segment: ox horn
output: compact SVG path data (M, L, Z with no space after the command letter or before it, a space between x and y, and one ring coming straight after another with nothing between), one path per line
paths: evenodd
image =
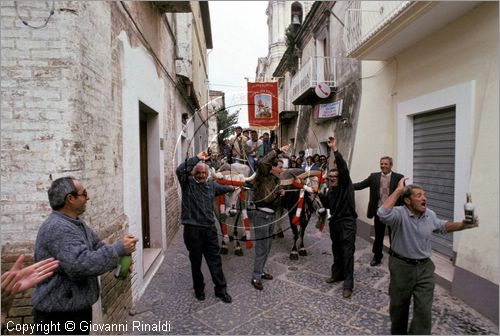
M216 179L223 179L223 177L224 177L222 173L219 172L215 172L217 171L212 167L210 167L210 172L212 177Z
M250 182L256 177L256 173L255 171L252 175L244 179L245 182Z

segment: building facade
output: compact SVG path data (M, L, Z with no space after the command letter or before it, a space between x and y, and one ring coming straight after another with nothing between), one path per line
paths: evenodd
M379 158L384 155L394 156L395 169L426 189L428 198L427 205L441 217L452 220L462 220L466 193L471 192L481 220L479 228L451 234L445 237L436 236L433 240L437 276L451 292L494 321L498 323L498 285L499 281L498 204L498 116L499 94L498 81L499 39L498 2L387 2L351 1L344 16L347 56L362 60L362 90L360 114L357 123L351 167L353 181L367 177L370 169L376 170ZM369 222L365 215L369 192L357 192L358 218L363 223Z
M295 49L287 48L273 75L280 81L280 131L283 138L294 140L295 148L324 154L326 137L334 132L340 143L340 150L348 160L353 181L360 181L377 169L380 157L388 155L394 157L394 170L410 178L410 182L422 185L428 193L428 206L442 218L462 221L466 193L471 191L481 219L479 228L432 238L438 282L493 321L498 322L498 220L498 108L499 100L498 77L498 2L473 2L347 1L343 2L315 2L294 38ZM369 239L373 232L372 220L366 217L369 194L367 190L357 192L358 234ZM294 57L298 59L297 66L289 60Z
M295 28L293 43L286 51L275 70L273 76L279 78L280 96L280 133L283 141L293 142L296 155L299 150L304 150L306 155L321 154L329 156L329 150L326 143L329 136L335 135L339 140L339 148L349 162L354 139L355 120L359 112L359 104L361 91L359 79L360 73L360 66L359 61L345 57L345 49L343 45L342 24L331 14L334 8L338 11L345 11L346 2L315 2L301 25ZM318 95L317 89L318 85L325 90L325 94ZM331 113L336 108L336 113ZM324 111L330 110L329 114Z
M102 292L101 299L94 305L94 320L110 322L124 321L133 301L139 298L161 261L169 240L179 227L180 209L180 192L175 175L176 164L188 153L195 153L193 115L200 115L200 120L205 121L208 113L202 111L208 100L206 85L206 50L212 46L208 5L195 2L87 2L65 1L49 3L41 2L5 2L1 3L2 46L2 140L1 191L2 269L8 269L21 252L31 257L38 228L50 212L46 193L52 180L62 176L71 175L83 181L90 198L86 211L82 218L104 239L113 241L129 231L140 239L134 257L134 273L125 281L117 281L111 272L100 277ZM178 40L185 31L181 24L192 26L191 56L199 68L187 69L188 75L179 71L176 62L181 58ZM29 295L17 298L8 318L18 322L31 322L31 309ZM191 17L186 22L178 16Z
M314 1L293 1L295 2L275 0L273 1L268 1L268 6L266 11L268 28L268 46L269 44L268 55L264 61L265 69L257 73L257 78L261 77L265 80L270 80L274 71L287 47L286 42L286 31L290 24L300 25L309 11Z

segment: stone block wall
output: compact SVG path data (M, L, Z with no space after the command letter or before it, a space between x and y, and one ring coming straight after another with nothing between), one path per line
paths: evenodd
M112 55L110 2L81 2L75 1L55 2L55 12L44 29L33 29L23 25L17 14L32 25L43 23L49 15L51 2L18 2L17 12L14 2L1 2L2 90L1 192L2 270L6 270L19 254L33 255L33 246L39 226L51 211L47 198L47 190L52 180L62 176L71 175L81 179L90 197L83 219L104 239L111 242L120 238L128 229L127 217L123 215L121 111L112 108L113 95L112 84ZM130 280L118 281L109 273L101 277L104 320L117 321L125 317L124 313L131 305ZM9 314L11 321L31 323L31 291L17 297Z
M52 2L18 2L17 11L14 1L3 1L1 5L2 52L1 85L1 192L2 270L8 270L20 253L32 257L34 244L39 227L51 211L47 198L47 191L52 181L61 176L71 175L81 180L90 197L83 219L106 241L112 243L129 231L129 221L124 212L123 191L122 70L122 49L117 37L122 31L126 31L133 47L144 47L139 35L117 2L54 1L54 13L43 29L32 29L22 23L19 15L31 25L43 24L49 15ZM165 157L164 172L167 244L179 229L180 209L180 195L175 174L178 158L181 114L190 112L190 105L178 90L176 84L174 27L172 14L166 14L163 19L149 2L139 3L127 3L142 26L159 30L157 34L150 30L148 35L158 39L153 45L158 57L166 67L168 75L158 66L158 74L165 82L164 134L160 136L163 140ZM110 272L101 276L101 296L102 322L116 322L126 320L133 298L133 290L140 294L143 280L134 278L118 282ZM20 323L31 323L31 291L18 295L7 319ZM170 33L167 25L170 21Z

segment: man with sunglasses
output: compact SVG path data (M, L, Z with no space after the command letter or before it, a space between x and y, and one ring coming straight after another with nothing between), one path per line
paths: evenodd
M331 277L326 280L327 283L334 283L343 281L343 289L342 296L345 298L350 298L353 290L354 257L356 232L356 217L354 191L347 164L340 153L337 149L337 142L334 137L330 137L327 143L334 153L336 168L330 169L328 174L329 186L324 193L319 194L321 200L324 206L330 210L329 229L332 242L333 264L331 268Z
M73 177L62 177L54 181L48 191L49 202L53 211L40 227L35 244L35 262L53 257L59 261L59 268L54 272L54 276L38 285L32 296L34 322L38 330L45 330L44 326L50 326L51 334L89 334L89 328L79 328L90 325L92 319L92 306L99 298L99 286L97 276L113 270L117 265L121 256L129 255L134 252L137 239L128 233L120 240L112 244L106 244L97 235L80 217L86 211L86 204L89 199L87 192L80 181ZM66 330L67 325L74 326L74 330ZM74 323L66 324L69 320Z

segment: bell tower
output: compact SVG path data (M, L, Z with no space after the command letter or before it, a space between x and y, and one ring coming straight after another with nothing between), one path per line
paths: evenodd
M312 5L315 1L296 1L294 2L282 0L270 0L266 11L268 28L268 50L267 63L266 80L270 80L274 71L279 63L281 58L286 50L286 43L285 32L288 26L292 23L297 25L301 25Z

